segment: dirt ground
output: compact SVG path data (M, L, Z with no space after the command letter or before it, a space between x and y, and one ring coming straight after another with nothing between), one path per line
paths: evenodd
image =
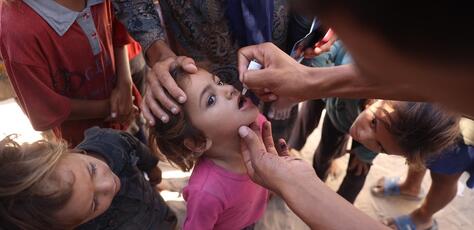
M410 201L394 197L387 199L378 198L371 195L369 190L371 185L382 176L397 177L403 178L406 174L407 168L404 160L398 157L382 155L377 157L367 178L367 182L356 201L355 206L374 218L380 220L384 218L406 214L420 205L422 201ZM439 225L440 229L450 230L465 229L474 229L474 191L466 188L464 183L468 175L463 175L458 185L458 194L450 204L435 215ZM40 134L34 131L19 107L14 100L10 99L5 101L0 101L0 138L11 133L20 133L19 141L30 142L42 138ZM283 229L309 229L285 204L279 197L273 196L263 217L258 223L255 229L270 229L274 230ZM166 188L161 194L178 215L181 224L185 217L185 204L180 193L187 182L191 173L184 173L164 163L160 163L164 172L163 176L164 180L162 186ZM319 141L319 128L308 138L306 146L300 151L304 159L311 161L313 152ZM327 183L331 188L336 189L344 176L345 169L349 157L346 156L337 161L340 173L334 178L329 178ZM428 191L430 183L429 172L423 182L423 191Z

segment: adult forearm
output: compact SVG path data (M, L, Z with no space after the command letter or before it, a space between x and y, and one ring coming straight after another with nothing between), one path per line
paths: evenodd
M377 82L369 80L361 75L355 67L354 65L341 65L341 66L322 68L312 68L306 67L305 71L308 84L306 92L310 93L311 99L316 98L334 97L353 98L366 98L389 99L396 100L419 101L425 101L426 99L415 93L408 87L403 85L384 82Z
M96 119L105 119L109 116L110 112L110 103L109 99L99 100L77 100L73 99L71 102L71 112L67 120L73 120Z
M311 181L305 180L301 180L286 184L281 189L281 194L289 207L308 225L313 229L359 229L363 230L374 229L390 229L363 213L331 190L323 183L315 178Z
M153 66L156 62L163 60L169 57L173 57L177 55L170 49L168 44L165 41L161 40L156 40L146 51L146 56L147 62L149 66Z

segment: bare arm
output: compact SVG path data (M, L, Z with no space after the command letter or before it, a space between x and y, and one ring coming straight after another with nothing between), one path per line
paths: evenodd
M425 99L410 90L410 88L401 84L388 84L385 82L376 82L367 80L365 77L360 75L354 65L345 65L333 67L315 68L307 67L298 63L270 42L258 45L246 47L239 50L239 72L241 81L243 82L265 101L271 100L271 94L298 102L310 99L315 99L329 97L362 98L377 98L403 100L413 100L418 101ZM247 71L247 66L252 59L256 59L265 67L261 70Z
M132 88L133 84L131 76L130 68L127 49L123 46L114 48L114 54L116 62L116 67L117 83L115 87L112 91L110 97L111 118L119 122L129 122L133 118L134 114L132 95Z
M166 59L170 57L176 57L176 54L170 49L168 44L163 40L156 40L146 51L146 55L148 64L151 66L158 62Z
M356 208L338 195L319 180L308 178L301 178L294 183L290 183L281 186L281 193L288 206L308 225L313 229L359 229L363 230L376 229L389 229L388 227L371 218Z
M96 119L103 119L107 118L110 114L110 99L100 100L79 100L71 99L71 111L69 116L67 120L73 120Z
M402 85L396 85L384 83L380 83L368 80L361 75L360 74L352 63L351 65L343 65L334 67L320 68L314 68L304 67L306 72L306 76L308 84L308 92L313 92L314 94L310 95L311 99L315 98L330 97L357 98L369 98L414 101L424 101L427 99L408 90L408 88Z
M360 211L326 186L317 176L311 165L301 159L285 156L279 157L275 148L271 131L271 123L265 122L263 129L263 133L261 135L258 125L252 124L252 129L244 126L239 128L239 134L242 139L241 144L242 156L249 175L253 181L281 195L290 208L307 224L313 229L389 229Z

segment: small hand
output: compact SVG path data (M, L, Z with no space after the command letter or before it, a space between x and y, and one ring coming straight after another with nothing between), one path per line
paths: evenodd
M314 58L315 57L325 52L329 51L331 47L337 39L337 35L330 28L322 40L318 42L311 48L307 48L304 52L304 57L308 59Z
M358 176L367 175L367 174L369 170L369 164L362 161L356 156L354 156L349 164L349 170L355 171L355 175Z
M161 169L157 166L151 169L151 170L147 172L148 177L151 185L154 186L158 185L160 183L162 179L162 173Z
M123 82L119 82L111 94L110 99L111 112L110 117L106 120L111 120L116 121L122 123L129 121L130 117L134 115L132 89L132 83L128 81Z

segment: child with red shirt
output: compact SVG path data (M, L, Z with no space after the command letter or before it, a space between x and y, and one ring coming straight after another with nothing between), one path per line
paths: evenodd
M4 60L6 69L19 100L20 105L35 129L40 131L52 129L57 136L66 139L73 147L83 139L84 130L93 126L110 127L123 130L133 114L132 94L135 90L132 83L125 45L129 43L130 39L125 29L114 17L110 0L47 0L43 1L23 0L21 1L3 1L0 6L0 52Z

